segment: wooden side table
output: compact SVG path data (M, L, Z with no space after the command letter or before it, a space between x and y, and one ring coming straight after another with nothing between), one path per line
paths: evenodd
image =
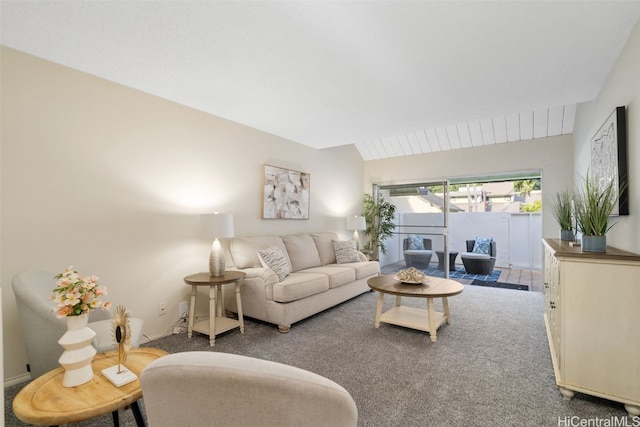
M100 371L117 364L118 351L97 354L92 361L94 377L87 383L74 387L63 387L64 368L60 367L46 373L27 384L16 396L13 402L13 411L20 420L26 423L36 425L58 425L76 423L107 414L112 413L115 426L118 422L118 410L130 405L138 426L144 426L145 422L137 402L143 396L139 378L142 371L149 363L169 353L162 350L151 348L136 348L130 350L125 366L139 377L135 381L120 387L114 386Z
M193 286L190 301L190 306L188 328L188 338L191 338L193 330L210 336L210 346L215 346L215 335L225 332L239 326L241 334L244 332L244 326L239 282L246 276L246 273L237 271L225 271L224 276L212 276L208 273L197 273L184 277L185 284ZM194 324L196 295L198 286L209 286L209 319ZM222 285L227 284L235 284L235 290L238 313L238 320L225 317L222 294Z
M458 251L449 251L449 270L451 271L455 271L456 269L455 265L455 261L458 255ZM445 259L444 255L444 251L436 251L436 252L438 259L438 269L442 271L445 271L444 264Z

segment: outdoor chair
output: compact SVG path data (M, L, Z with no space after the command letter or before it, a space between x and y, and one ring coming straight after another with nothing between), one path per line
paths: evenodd
M461 254L460 256L466 271L468 274L487 275L491 274L495 266L497 250L496 247L496 242L492 240L489 247L489 254L477 253L473 252L476 240L466 240L466 246L467 252Z
M420 269L428 268L432 257L432 244L431 239L425 238L422 239L422 245L423 249L409 249L412 247L411 242L411 238L405 238L403 241L403 253L406 267L414 267Z

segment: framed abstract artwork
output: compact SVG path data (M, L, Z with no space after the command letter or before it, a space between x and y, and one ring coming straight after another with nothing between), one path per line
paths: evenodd
M627 179L628 181L626 118L625 106L618 106L611 114L591 139L591 153L590 178L602 188L614 181L615 193L619 194L618 203L611 215L629 215Z
M262 219L309 219L310 187L310 176L308 173L291 170L268 165L264 165L263 176L262 213Z

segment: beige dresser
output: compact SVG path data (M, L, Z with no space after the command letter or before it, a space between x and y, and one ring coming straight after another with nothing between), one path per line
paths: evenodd
M544 289L546 302L545 321L556 381L563 396L569 400L577 391L623 403L629 415L640 415L640 255L609 247L604 254L582 252L580 247L572 247L566 242L555 239L543 239L544 254Z

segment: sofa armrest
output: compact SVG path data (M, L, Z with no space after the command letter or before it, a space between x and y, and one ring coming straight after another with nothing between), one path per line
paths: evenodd
M273 282L275 277L275 282L279 281L277 274L272 270L268 268L258 267L254 267L250 268L242 268L244 269L232 268L228 270L240 271L246 273L246 279L254 278L261 279L265 282L265 284Z

